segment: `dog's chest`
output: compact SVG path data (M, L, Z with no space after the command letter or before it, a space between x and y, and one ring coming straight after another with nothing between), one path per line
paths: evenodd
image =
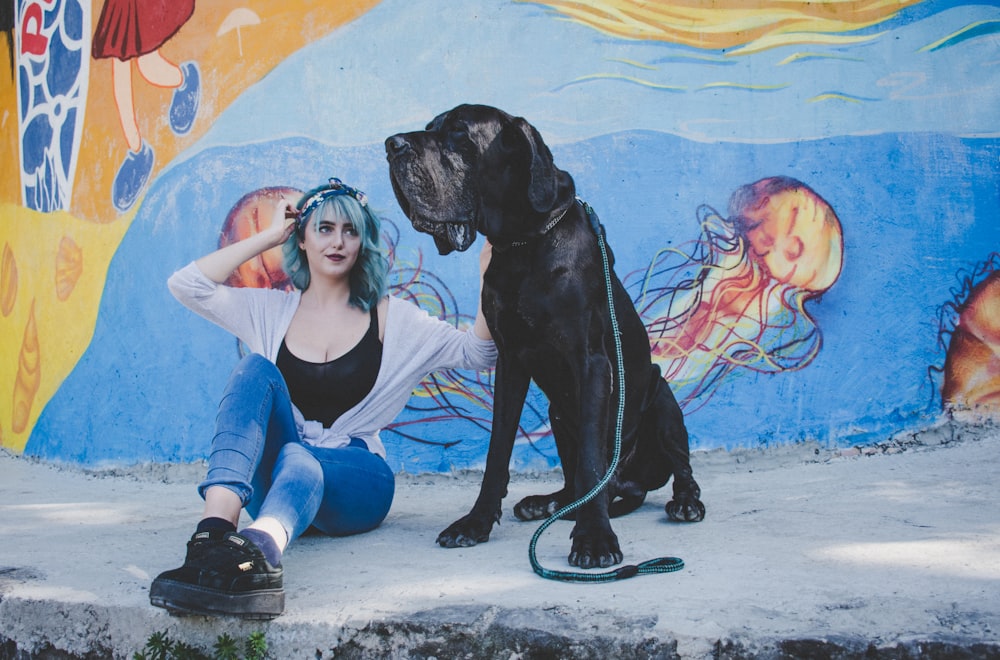
M592 329L591 324L593 320L583 279L565 265L546 263L530 268L516 261L512 265L501 261L495 271L492 266L484 281L484 315L500 351L519 356L532 368L547 368L554 362L564 362L562 355L579 351Z

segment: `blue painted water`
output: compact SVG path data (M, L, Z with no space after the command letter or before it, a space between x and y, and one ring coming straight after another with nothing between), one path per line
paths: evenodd
M646 266L657 249L697 237L696 206L706 203L724 212L731 192L739 185L778 174L803 180L829 202L844 226L845 260L841 277L819 302L806 303L822 334L824 344L816 360L802 371L773 375L735 372L687 422L694 448L753 446L813 439L837 445L866 441L933 420L941 405L927 369L943 364L944 354L938 343L938 310L954 297L960 275L1000 248L999 142L937 135L890 134L771 145L707 144L647 131L621 133L554 147L557 164L574 174L579 194L598 211L616 255L619 276ZM276 184L305 189L333 174L364 190L399 232L398 254L410 259L422 254L425 271L445 284L462 316L474 313L476 251L439 258L429 238L413 231L394 203L381 146L337 148L298 138L258 144L208 149L179 164L156 181L111 263L92 344L43 412L25 450L30 455L86 463L196 460L207 453L218 396L238 355L235 340L175 302L164 287L169 273L216 247L221 224L233 204L248 191ZM489 433L479 424L454 419L406 429L420 441L386 432L392 466L414 472L480 466ZM514 468L546 467L555 461L550 437L519 443ZM544 398L535 393L523 421L526 431L539 430L545 414ZM405 412L401 422L426 418L426 409ZM468 417L489 414L466 403ZM414 400L414 407L426 408L427 400Z

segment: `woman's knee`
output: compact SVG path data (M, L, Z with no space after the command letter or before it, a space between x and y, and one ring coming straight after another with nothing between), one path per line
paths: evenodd
M288 443L281 448L273 471L270 485L267 491L255 494L253 505L248 505L247 509L251 516L266 515L278 519L286 529L290 540L300 535L312 521L321 505L324 487L324 476L322 468L314 456L299 443Z
M257 353L250 353L241 359L233 369L230 376L230 386L247 381L256 381L260 380L267 381L273 380L276 377L281 378L280 372L274 363Z
M281 473L292 476L295 481L305 481L322 483L324 478L323 467L313 454L302 444L295 442L291 442L281 446L275 466L274 479Z
M336 459L330 460L329 456L320 457L324 472L324 497L314 525L326 534L341 536L366 532L379 526L389 512L394 496L395 481L393 473L383 459L362 449L348 448L336 450Z
M289 398L283 377L275 364L258 354L251 353L240 360L231 372L220 407L237 406L242 410L249 411L253 414L268 412L277 395L282 392L284 399Z

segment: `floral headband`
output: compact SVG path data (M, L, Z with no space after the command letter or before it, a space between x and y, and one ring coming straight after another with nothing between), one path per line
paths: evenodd
M339 178L331 177L329 180L329 186L315 193L304 202L298 214L300 219L304 219L326 200L332 197L340 195L347 195L353 198L363 207L367 206L368 200L365 193L350 186L345 184Z

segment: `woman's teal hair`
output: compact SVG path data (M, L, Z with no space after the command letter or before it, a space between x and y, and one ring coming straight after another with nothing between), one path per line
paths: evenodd
M376 305L387 289L388 263L381 237L381 219L369 207L366 196L361 192L344 184L337 179L330 179L330 183L313 189L303 195L296 207L302 214L293 233L282 246L284 269L295 287L303 291L310 285L310 274L305 252L299 246L309 221L317 225L322 218L334 216L347 219L361 238L361 246L358 259L350 274L350 304L366 312Z

